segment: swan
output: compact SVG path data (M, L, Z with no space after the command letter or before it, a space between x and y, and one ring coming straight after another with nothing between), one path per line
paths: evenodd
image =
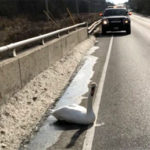
M75 104L70 105L61 107L55 110L52 110L51 113L55 118L59 120L64 121L71 123L81 124L85 125L92 124L95 120L95 115L93 110L92 103L96 87L96 83L91 83L90 86L90 92L88 98L87 108L84 107L79 105Z

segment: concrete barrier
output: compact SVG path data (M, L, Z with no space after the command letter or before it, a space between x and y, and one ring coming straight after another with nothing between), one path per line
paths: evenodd
M48 46L49 52L49 64L53 64L54 63L58 60L60 60L63 56L62 42L61 38L60 40L56 40L51 43L50 42Z
M87 30L85 27L84 30L83 28L81 33L79 30L78 35L78 36L79 42L80 42L86 39L88 35Z
M1 62L0 63L0 104L1 104L7 101L10 97L24 86L32 79L40 73L45 70L52 64L59 60L69 52L75 46L84 40L88 38L87 28L81 28L79 29L61 37L48 42L44 45L35 47L28 50L18 55L16 56L18 57L8 59Z
M49 51L47 47L43 47L43 48L38 47L33 49L27 52L20 55L18 59L20 68L21 75L21 79L22 87L27 83L41 72L46 69L48 68L49 64Z
M20 71L19 66L18 59L10 59L8 62L8 60L2 63L0 63L0 104L4 103L5 101L6 100L13 94L18 91L21 87Z

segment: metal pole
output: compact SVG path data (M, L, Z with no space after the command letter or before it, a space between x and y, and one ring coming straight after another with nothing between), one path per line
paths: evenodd
M90 0L88 0L88 13L90 13Z
M79 5L78 0L76 0L76 12L78 16L79 14Z
M90 13L92 13L92 0L90 0Z
M45 0L45 7L47 14L49 11L48 4L48 0Z

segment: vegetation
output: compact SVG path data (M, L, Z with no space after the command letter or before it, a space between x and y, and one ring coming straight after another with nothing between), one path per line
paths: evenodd
M115 4L111 2L107 2L106 4L107 8L109 6L114 6Z
M76 13L78 8L80 13L95 12L101 11L105 6L105 0L1 0L0 5L0 16L5 16L10 17L15 16L18 14L27 14L34 15L43 14L43 10L47 10L48 9L54 16L55 17L59 17L66 12L66 8L70 8L69 9L72 13Z
M150 0L129 0L129 4L132 9L137 12L145 14L150 14Z
M75 24L73 23L78 23L86 21L90 24L96 20L99 19L99 12L103 10L106 6L105 0L0 0L0 46L1 46L14 42L22 40L36 36L62 28L68 26Z

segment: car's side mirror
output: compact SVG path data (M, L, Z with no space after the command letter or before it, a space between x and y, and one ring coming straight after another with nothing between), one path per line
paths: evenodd
M103 16L103 13L102 12L98 15Z
M132 15L132 12L128 12L128 15Z

